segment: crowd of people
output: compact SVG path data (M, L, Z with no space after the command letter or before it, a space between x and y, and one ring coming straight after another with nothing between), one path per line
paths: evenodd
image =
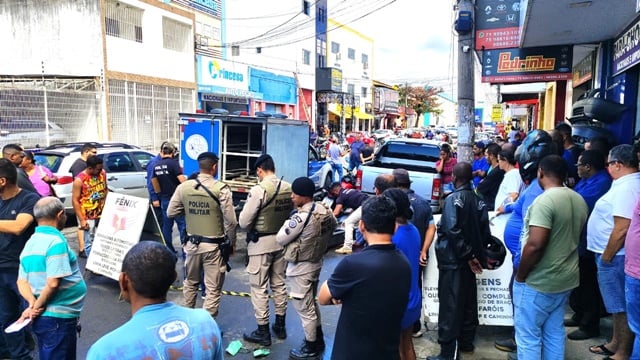
M502 238L512 257L513 276L510 286L514 318L514 336L496 341L496 347L519 359L564 359L566 326L578 327L567 335L571 341L600 336L600 317L607 312L613 316L612 340L589 347L589 351L616 360L640 358L640 197L639 146L615 145L594 138L582 148L572 143L563 124L552 131L532 130L525 138L499 144L475 142L473 162L458 161L445 143L435 168L443 177L443 203L440 221L436 223L428 202L413 191L408 170L396 169L375 179L373 196L333 183L327 193L335 202L334 209L314 200L315 184L304 176L290 183L277 176L274 159L263 153L252 166L260 182L249 191L245 205L237 218L228 185L216 179L219 162L217 154L205 151L197 157L199 172L186 178L174 156L177 147L166 141L147 168L151 204L161 223L163 242L142 241L125 255L119 282L122 298L131 304L132 319L94 343L86 358L160 358L173 356L208 359L223 359L221 332L216 322L229 258L235 251L238 227L247 233L247 271L256 328L243 334L243 340L266 348L272 344L272 334L279 339L287 339L286 309L290 300L302 324L305 342L289 351L289 359L319 359L326 348L319 305L341 305L331 359L416 359L412 338L421 335L422 275L433 245L438 265L438 336L440 351L427 360L452 360L473 351L478 319L476 275L494 268L496 262L486 250L491 238L489 211L509 215ZM56 176L33 161L33 155L17 145L4 146L0 169L0 321L4 329L11 323L31 321L24 329L0 335L0 358L30 359L29 339L35 335L39 359L75 359L78 320L87 291L77 258L89 255L108 189L101 160L94 145L86 144L74 168L72 201L78 220L80 252L76 254L61 231L66 221L65 207L51 190ZM335 252L345 255L324 284L318 284L324 256L340 215L345 209L352 209L345 221L345 243ZM178 252L172 243L174 221L179 230L185 269L180 275L176 270ZM166 301L171 287L182 290L184 302L177 304ZM203 309L195 309L199 292L204 295ZM565 320L567 301L575 312ZM344 156L342 149L334 150L336 156ZM272 318L269 292L273 302Z

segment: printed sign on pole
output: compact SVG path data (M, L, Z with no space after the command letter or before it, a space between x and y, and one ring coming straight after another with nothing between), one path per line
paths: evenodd
M492 105L492 111L491 115L492 121L496 122L500 122L501 121L503 116L503 112L502 105L500 104L496 104Z
M573 51L572 46L552 46L550 47L518 48L495 50L485 50L482 55L482 82L497 83L516 83L539 82L562 80L568 80L572 78L572 65Z
M477 291L478 318L480 325L500 325L509 326L513 325L513 313L509 285L513 269L511 255L508 250L504 262L497 270L483 270L482 275L476 275ZM439 274L435 252L435 240L429 251L429 260L423 276L423 309L426 320L430 323L437 323L439 311L438 296L438 280ZM511 214L503 214L492 219L491 228L492 235L502 240L506 223ZM434 215L434 221L438 223L441 215ZM489 212L490 218L494 216L496 212Z
M110 192L109 191L98 226L93 228L94 234L93 245L86 264L87 269L115 280L119 278L124 257L131 247L138 243L146 220L149 203L148 199Z

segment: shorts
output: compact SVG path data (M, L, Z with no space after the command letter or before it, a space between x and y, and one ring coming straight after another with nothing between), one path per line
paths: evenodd
M626 313L625 289L624 255L617 255L612 258L611 263L603 263L601 260L602 254L595 254L596 258L597 272L597 276L600 289L607 312L614 314L617 313Z

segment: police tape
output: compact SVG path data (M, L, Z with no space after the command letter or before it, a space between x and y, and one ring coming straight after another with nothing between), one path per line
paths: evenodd
M239 292L227 290L222 290L222 294L225 295L231 296L246 297L251 297L251 294L246 292ZM287 295L288 300L293 298L289 295ZM273 298L274 297L273 295L269 295L269 298Z

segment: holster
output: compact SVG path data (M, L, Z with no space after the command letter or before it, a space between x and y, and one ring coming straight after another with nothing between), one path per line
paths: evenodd
M230 240L226 235L223 242L219 244L219 249L224 262L226 265L227 272L231 271L231 267L229 263L229 259L232 251L232 245Z
M247 232L246 239L247 245L250 241L251 242L257 243L259 239L260 236L258 232L254 230L252 230Z

